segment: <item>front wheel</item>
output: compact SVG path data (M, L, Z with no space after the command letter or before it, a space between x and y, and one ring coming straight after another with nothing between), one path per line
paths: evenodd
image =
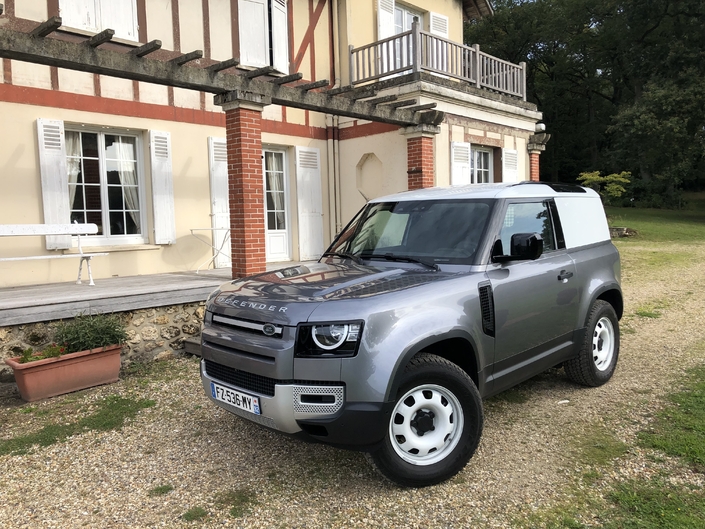
M455 364L438 356L422 353L411 360L405 371L382 446L367 456L383 476L400 485L419 487L436 484L448 479L463 469L476 450L482 433L483 419L482 402L476 386L467 374Z
M596 300L591 308L587 321L585 337L578 356L564 363L564 369L569 379L582 385L596 387L606 383L612 376L616 367L619 354L620 342L619 322L613 307L608 302L601 300Z

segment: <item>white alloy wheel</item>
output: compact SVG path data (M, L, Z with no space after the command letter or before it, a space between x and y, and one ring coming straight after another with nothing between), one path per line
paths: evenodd
M410 464L422 466L431 465L441 461L452 452L459 442L463 429L464 418L461 404L452 392L441 386L432 384L426 384L411 389L398 400L391 416L389 428L389 437L392 447L399 457Z
M592 342L592 352L593 360L597 369L601 371L605 371L611 367L615 347L614 328L609 318L603 316L598 321L594 328Z

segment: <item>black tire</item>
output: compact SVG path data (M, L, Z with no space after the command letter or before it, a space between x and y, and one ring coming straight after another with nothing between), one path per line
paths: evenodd
M435 355L421 353L412 359L404 371L394 410L391 415L383 444L376 450L367 455L368 459L384 477L402 486L421 487L437 484L450 478L463 469L476 450L481 436L484 421L481 397L472 379L461 369L451 362ZM415 454L416 446L421 447L421 451ZM402 431L408 436L398 434Z
M618 319L613 307L608 302L601 300L596 300L591 309L587 320L585 337L578 356L565 362L564 369L569 379L584 386L595 387L603 385L612 377L618 360L620 344L620 335Z

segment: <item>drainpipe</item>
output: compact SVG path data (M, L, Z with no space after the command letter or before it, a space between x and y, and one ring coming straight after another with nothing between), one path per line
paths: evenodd
M333 121L334 116L330 114L325 114L326 124L327 148L327 167L329 215L329 230L331 243L337 232L336 227L338 212L337 214L335 164L334 133Z
M338 4L340 0L332 0L332 13L333 19L332 30L333 36L334 72L335 78L334 87L339 87L341 83L340 44L340 24Z
M336 200L335 210L336 216L336 227L335 234L339 233L342 229L342 202L340 156L339 123L339 116L333 116L333 129L334 167L334 171L336 190L335 196Z

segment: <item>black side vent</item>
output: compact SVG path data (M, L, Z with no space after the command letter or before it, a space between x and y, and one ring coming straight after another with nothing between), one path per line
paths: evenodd
M492 288L490 284L487 284L479 286L479 292L481 307L483 332L489 336L495 337L495 323L494 306Z

